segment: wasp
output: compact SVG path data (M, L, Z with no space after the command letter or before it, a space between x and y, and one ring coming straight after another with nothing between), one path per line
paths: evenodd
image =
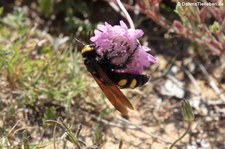
M134 108L130 101L127 98L121 91L119 88L134 88L140 86L141 86L146 83L149 79L146 75L133 74L125 73L119 73L111 70L126 67L126 64L130 61L131 57L129 57L125 63L120 65L116 65L111 63L110 59L105 56L103 58L98 55L96 51L97 49L96 45L92 44L89 45L84 45L84 46L81 51L82 56L84 60L84 64L86 65L87 69L91 74L92 76L113 106L123 115L127 115L128 113L127 107L128 108L132 110L134 109Z

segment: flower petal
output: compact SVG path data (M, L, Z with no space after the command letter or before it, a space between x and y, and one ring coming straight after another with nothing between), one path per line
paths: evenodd
M111 64L116 65L121 65L126 64L126 66L127 67L114 69L113 71L126 73L139 74L143 73L145 67L147 67L152 63L156 63L156 58L147 52L151 50L151 49L145 46L141 46L138 41L138 38L142 37L144 33L142 30L138 29L129 29L126 24L122 21L120 21L120 25L111 26L109 23L105 22L105 25L98 25L96 30L94 32L95 36L91 37L91 41L95 43L97 48L96 50L97 54L103 58L107 57L107 59L109 59Z

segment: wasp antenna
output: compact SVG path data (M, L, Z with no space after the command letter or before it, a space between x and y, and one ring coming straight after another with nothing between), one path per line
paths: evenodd
M75 37L76 42L77 42L83 45L84 46L86 45L78 39L76 38Z

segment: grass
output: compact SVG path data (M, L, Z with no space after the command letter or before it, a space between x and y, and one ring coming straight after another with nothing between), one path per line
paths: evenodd
M5 33L2 36L0 47L1 51L0 53L1 69L1 75L6 78L9 83L10 88L13 89L18 90L21 98L20 101L31 104L35 104L40 98L63 101L66 106L70 104L72 98L81 92L84 88L84 84L80 72L80 67L78 62L82 58L75 52L72 52L78 50L71 47L73 46L70 42L68 47L64 46L66 42L60 45L57 41L53 42L46 39L48 35L41 35L40 31L34 28L31 28L28 23L27 25L25 20L22 16L22 11L15 10L13 16L9 15L1 19L2 24L0 27L0 33ZM54 49L52 48L58 43L58 47ZM14 28L12 33L10 28ZM15 19L14 23L10 22ZM24 20L24 25L21 20ZM67 40L67 43L72 41ZM62 45L64 47L59 47ZM64 39L60 39L61 41Z
M45 32L39 30L35 27L31 26L30 20L24 16L24 11L20 8L16 8L13 13L0 18L0 78L4 87L1 87L2 93L5 95L0 98L0 110L5 112L2 113L3 119L0 126L0 149L7 147L8 148L22 147L26 149L41 146L45 146L49 144L54 144L58 141L54 139L51 141L38 141L42 143L31 143L29 135L25 132L24 132L22 137L14 143L15 135L20 122L20 120L15 124L12 123L19 119L17 116L18 110L28 106L36 109L39 105L43 110L41 116L42 121L51 120L57 120L57 109L53 106L43 108L43 102L48 103L56 103L64 108L66 112L74 101L74 97L81 96L87 85L84 80L85 76L83 73L83 64L80 53L75 45L73 40L71 40L67 37L62 38L60 37L55 39L53 38ZM68 137L64 137L68 140L73 143L76 138L71 130L61 121L63 127L63 131L70 135ZM12 92L13 97L10 97L9 101L6 100ZM74 146L79 146L76 140ZM39 119L33 120L38 122Z

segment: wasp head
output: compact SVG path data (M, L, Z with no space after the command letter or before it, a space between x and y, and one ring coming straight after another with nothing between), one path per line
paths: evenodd
M86 45L82 48L81 53L83 57L85 57L89 55L93 55L94 52L95 54L95 45L91 44L92 45Z

